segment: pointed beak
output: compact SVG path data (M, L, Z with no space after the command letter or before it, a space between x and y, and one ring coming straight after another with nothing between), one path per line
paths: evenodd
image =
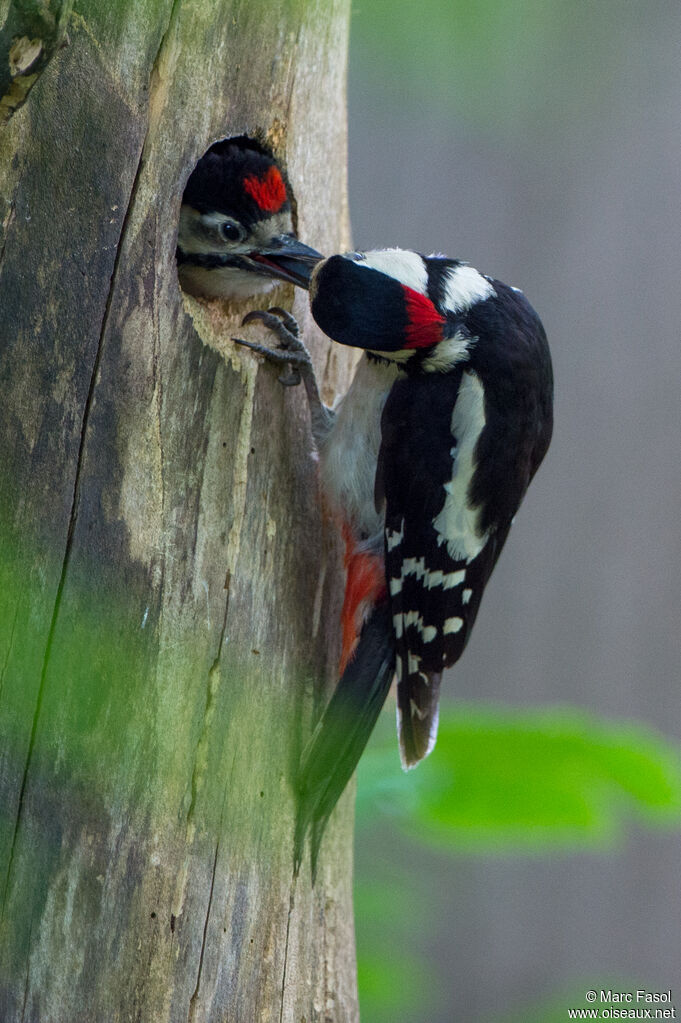
M258 264L258 272L296 285L304 289L308 289L311 274L314 268L324 257L317 251L299 241L291 235L282 235L272 239L267 248L248 253L248 258Z

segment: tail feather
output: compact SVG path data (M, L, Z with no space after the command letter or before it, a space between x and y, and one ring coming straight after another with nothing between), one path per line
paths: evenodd
M354 655L347 665L335 691L303 753L297 788L298 803L294 851L294 864L297 873L302 858L305 836L311 830L311 852L312 874L315 879L320 844L328 819L354 771L373 729L388 692L394 672L395 657L389 604L385 601L376 607L364 625Z
M407 770L415 766L433 750L436 741L439 715L439 694L441 679L441 672L418 671L398 681L397 724L401 759L403 767Z

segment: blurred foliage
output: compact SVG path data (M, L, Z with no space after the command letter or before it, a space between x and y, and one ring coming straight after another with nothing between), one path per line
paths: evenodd
M615 24L607 8L594 4L582 5L581 16L576 18L573 5L563 0L520 0L512 5L499 0L422 0L419 4L390 0L354 0L352 9L351 64L353 78L405 108L419 109L426 118L454 114L482 129L489 123L514 135L522 118L524 130L555 122L558 111L561 122L577 122L587 111L592 118L597 110L607 111L622 70L620 42L626 39L638 14L622 4L621 17ZM562 76L551 75L551 66L559 58Z
M438 917L437 893L423 878L425 849L448 854L534 855L561 852L566 848L610 849L624 833L623 823L634 814L647 825L678 826L681 822L681 761L677 749L643 724L612 722L572 709L517 711L476 706L443 709L435 752L416 770L404 773L399 762L393 715L384 713L358 769L357 822L359 833L376 832L383 855L357 880L355 898L361 1018L368 1023L396 1023L403 1020L439 1018L447 999L435 963L414 948L413 934L427 932L428 921ZM565 994L514 1015L499 1016L493 1023L552 1023L566 1018L567 1009L584 1007L584 992L594 985L593 979ZM394 863L384 835L394 828L412 840L414 863L402 855ZM635 991L633 986L599 983L599 987Z
M564 845L592 845L615 839L627 814L635 812L648 823L677 824L681 821L681 764L677 751L661 736L640 724L611 722L572 710L516 712L476 707L443 710L435 752L416 770L405 774L399 766L393 725L384 714L375 736L359 766L357 813L359 826L366 826L379 813L389 814L402 831L437 848L490 853L538 850Z
M429 208L460 202L456 178L446 179L451 151L478 156L469 173L480 178L478 217L498 218L501 238L517 220L503 221L504 203L515 208L530 191L541 213L540 231L519 242L551 251L577 235L581 247L591 225L575 218L598 212L587 202L594 187L590 159L593 143L605 138L613 160L619 159L619 139L612 122L631 130L659 115L651 97L674 85L665 71L659 41L673 33L672 5L571 3L567 0L475 0L420 0L353 0L350 60L351 153L353 119L370 126L371 138L353 143L362 157L363 177L386 205L388 195L400 230L408 188L414 192L417 223ZM422 999L434 997L434 979L447 986L443 957L433 935L446 933L463 948L471 925L484 932L490 921L479 917L443 919L453 904L442 886L460 887L469 856L514 857L619 852L629 825L678 827L681 817L681 772L678 749L644 725L612 721L572 710L525 712L477 707L444 711L436 750L419 769L404 775L399 765L393 715L384 714L358 769L358 870L356 922L360 968L360 998L364 1023L473 1019L473 1014L443 991L434 1009ZM564 964L555 962L556 997L484 1019L485 1023L547 1023L567 1019L567 1008L582 1008L590 982L565 984ZM418 1002L406 992L399 1005L382 1001L374 977L385 977L395 949L402 957L409 948L414 959L407 976L415 976ZM361 205L352 213L367 238L393 241L393 230L370 233ZM434 912L420 923L423 900L432 899ZM506 191L486 193L497 176L505 181ZM615 981L603 986L635 991L636 985ZM491 961L476 972L478 982L486 966L493 975L499 966ZM513 171L505 176L497 166L510 160ZM470 906L457 890L456 906ZM603 619L594 614L593 630L601 628ZM522 152L523 161L512 162L515 149ZM367 898L380 878L377 897ZM393 159L402 146L404 162ZM570 190L581 172L586 179ZM596 182L605 195L608 182ZM556 202L567 188L566 203ZM394 156L386 166L385 150Z
M405 1018L414 1019L429 1018L436 1013L444 998L436 965L413 953L412 939L414 931L425 933L435 910L430 892L413 883L403 864L383 864L380 879L374 877L356 880L354 893L358 952L358 986L360 994L361 1018L366 1023L392 1023Z
M593 989L635 993L639 989L654 991L660 990L657 981L650 980L646 983L617 976L605 977L599 974L598 983L594 982L594 977L584 978L580 981L575 980L569 987L547 1000L542 1000L514 1012L495 1015L488 1023L564 1023L568 1018L568 1010L594 1009L594 1004L586 1000L586 992ZM635 1005L627 1005L623 1008L635 1008Z

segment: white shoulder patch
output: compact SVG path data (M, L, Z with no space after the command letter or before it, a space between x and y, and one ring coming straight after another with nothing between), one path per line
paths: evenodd
M469 504L468 492L475 469L474 450L485 425L484 390L479 377L472 371L465 371L463 375L457 399L452 413L451 432L457 443L452 449L453 465L452 479L444 484L445 500L442 509L434 519L433 524L438 534L438 544L446 543L449 555L453 560L470 562L482 549L488 536L479 532L478 511Z
M424 294L427 292L428 278L426 267L422 258L419 254L409 251L398 249L387 249L365 252L364 264L389 276L403 284Z
M485 300L496 293L492 284L473 267L466 265L460 265L448 271L445 287L445 303L450 310L454 312L464 311L479 301Z

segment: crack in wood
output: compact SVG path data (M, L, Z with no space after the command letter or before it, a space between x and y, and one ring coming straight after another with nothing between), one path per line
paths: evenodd
M283 1018L285 999L286 982L288 963L289 942L292 914L294 909L294 905L298 873L294 870L292 881L292 885L290 893L286 932L284 954L284 958L282 979L280 1012L279 1023L283 1023Z
M23 814L28 775L33 758L39 720L44 699L46 681L72 550L80 498L80 489L86 438L104 343L104 339L108 325L123 242L138 188L142 164L142 156L140 155L125 215L122 222L105 306L82 419L68 527L60 575L48 631L26 757L23 771L3 888L2 901L0 908L0 922L4 918L13 867L17 841Z
M212 904L217 863L220 844L220 840L218 837L215 853L212 871L208 904L204 924L197 977L195 988L190 1000L187 1023L193 1023L198 1005L199 991L205 951L209 921Z
M149 128L149 124L142 144L125 214L122 220L109 287L82 420L68 528L61 570L46 643L28 747L20 788L0 907L0 922L4 919L19 831L22 818L28 776L34 753L37 729L44 697L46 680L63 593L69 566L78 512L81 477L86 437L102 355L104 340L109 321L122 250L139 186ZM166 28L162 36L155 62L155 67L165 39L180 0L173 0Z

